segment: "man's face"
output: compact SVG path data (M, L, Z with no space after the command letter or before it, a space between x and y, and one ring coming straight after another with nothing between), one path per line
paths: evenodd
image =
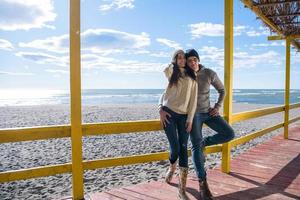
M197 71L199 70L199 61L197 57L193 56L189 57L188 56L187 63L187 64L192 70Z

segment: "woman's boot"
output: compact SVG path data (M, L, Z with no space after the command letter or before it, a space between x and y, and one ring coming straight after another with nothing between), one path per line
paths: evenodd
M199 181L199 185L200 199L203 200L213 200L213 196L209 188L208 184L206 180L202 181Z
M168 170L165 177L165 181L168 183L170 183L172 179L176 169L177 162L176 162L172 164L170 163Z
M179 175L178 194L178 198L181 200L189 200L189 198L186 193L186 185L188 172L188 168L186 167L179 167L180 170Z

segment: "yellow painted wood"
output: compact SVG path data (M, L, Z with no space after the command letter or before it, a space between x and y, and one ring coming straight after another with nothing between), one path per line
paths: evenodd
M73 199L75 200L84 199L83 182L83 175L82 152L82 132L81 109L81 74L80 41L80 0L70 0L70 75L71 113L71 135L72 157L72 179Z
M288 135L289 121L289 110L290 92L290 40L288 37L286 40L286 61L285 78L285 104L284 121L284 138L287 139L288 139Z
M84 124L83 127L83 132L85 136L90 135L99 135L99 133L104 134L108 134L127 133L138 132L155 131L162 130L159 120L141 120L139 121L132 121L114 122L100 123L96 123Z
M232 99L233 77L233 47L234 49L233 42L233 0L225 0L224 13L224 21L225 19L224 26L225 31L224 40L224 49L225 47L224 56L224 82L226 93L226 95L224 101L223 112L225 120L230 124L232 124ZM230 169L230 143L224 143L222 149L222 171L226 173L229 173Z
M160 152L156 153L146 154L121 157L109 158L105 159L93 160L84 161L84 169L86 170L90 170L94 169L111 167L116 166L121 166L134 164L151 162L156 161L167 160L169 156L169 152ZM220 145L216 145L214 146L208 147L204 150L207 154L221 152L222 150L222 146ZM191 156L191 150L189 150L189 156Z
M276 106L268 108L259 109L255 110L242 112L234 114L233 113L232 119L232 123L240 121L242 121L259 117L263 116L280 112L283 112L284 110L285 105L280 105L282 106Z
M64 164L52 165L40 167L31 168L18 170L8 171L4 172L0 172L0 183L1 183L20 180L48 176L65 173L67 173L71 172L72 168L71 163L66 163Z
M70 126L68 125L58 125L54 126L34 127L11 128L7 129L0 129L0 143L17 142L26 141L30 141L48 139L59 138L70 137Z
M222 172L227 173L231 172L230 171L230 167L231 151L231 142L227 142L229 143L224 143L222 146Z
M289 124L293 123L300 120L300 115L299 117L295 117L289 120Z
M284 123L280 123L280 124L275 125L258 131L248 134L245 136L239 137L241 138L237 138L231 141L231 146L234 147L238 146L258 137L265 135L265 134L275 130L283 127L284 125Z
M292 109L299 108L300 107L300 103L292 103L294 104L290 104L289 109L290 107L290 111Z
M287 38L283 36L275 35L277 36L268 36L268 40L284 40ZM300 35L298 34L294 35L289 35L289 38L292 39L299 39L300 37Z
M231 124L232 110L232 98L233 76L233 0L225 0L225 8L224 12L225 14L224 18L225 20L225 24L224 29L225 27L224 45L225 49L224 54L224 82L226 93L226 95L224 99L223 113L225 118L229 124Z

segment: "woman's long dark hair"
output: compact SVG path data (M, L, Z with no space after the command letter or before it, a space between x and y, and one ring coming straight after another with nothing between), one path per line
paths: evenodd
M176 86L178 82L179 78L182 78L182 74L180 72L179 66L177 65L177 61L178 53L176 56L176 63L172 63L173 65L173 72L170 79L169 84L168 86L171 87L175 85ZM194 72L191 68L186 65L185 66L185 75L187 75L188 76L194 80L196 80L196 76Z

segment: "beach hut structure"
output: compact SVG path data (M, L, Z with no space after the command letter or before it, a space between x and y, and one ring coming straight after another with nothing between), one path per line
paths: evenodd
M53 175L64 173L72 173L72 198L76 200L84 199L83 174L84 170L90 170L109 167L142 163L168 159L168 152L164 152L94 160L83 160L82 151L82 137L87 137L93 135L99 135L116 134L136 132L155 131L161 130L159 119L122 122L92 123L82 124L81 115L81 79L80 44L80 0L70 0L70 66L71 124L67 125L38 127L3 129L0 130L0 143L40 140L69 137L71 138L72 152L72 162L63 164L45 166L4 172L0 172L0 183ZM289 125L300 120L300 116L290 119L289 114L290 109L300 108L300 103L290 104L290 56L291 46L300 51L300 0L241 0L247 8L252 10L256 15L258 19L275 34L267 38L270 40L284 40L286 44L285 89L285 101L283 105L232 114L232 97L233 75L233 44L234 40L233 33L233 27L234 23L233 18L233 6L234 0L224 0L224 25L225 29L224 48L224 83L226 90L226 96L224 102L224 109L223 114L225 119L231 124L240 121L251 119L276 113L283 112L284 116L284 121L280 123L235 139L228 143L205 148L206 153L211 153L222 152L222 158L221 171L225 174L231 172L231 159L230 150L253 139L280 128L284 127L284 139L280 140L281 144L289 140ZM300 140L300 128L297 128L298 134L298 144ZM296 138L293 144L296 149L300 150L300 147L296 145ZM298 185L300 189L300 177L298 174ZM289 148L288 144L285 148Z

